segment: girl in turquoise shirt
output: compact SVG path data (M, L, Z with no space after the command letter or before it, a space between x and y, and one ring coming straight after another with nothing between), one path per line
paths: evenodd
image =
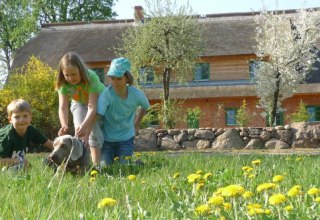
M127 162L124 157L133 155L134 145L134 137L139 128L140 123L147 110L150 106L148 101L144 93L132 85L133 83L133 78L130 72L131 70L131 65L129 60L125 58L118 58L113 60L110 67L107 75L110 77L111 85L104 89L98 99L97 109L97 113L103 117L103 127L104 143L102 148L101 161L107 164L111 164L115 157L119 157L121 163Z

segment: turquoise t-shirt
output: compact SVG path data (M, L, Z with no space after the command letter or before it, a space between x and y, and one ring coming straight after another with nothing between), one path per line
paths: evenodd
M107 86L104 90L100 95L98 99L97 108L97 113L103 117L103 127L104 139L109 142L114 142L125 141L135 136L135 130L134 126L135 114L138 107L141 107L146 110L150 107L148 100L144 93L140 90L132 86L127 86L128 92L128 97L125 99L120 98L115 92L112 86Z
M90 70L87 70L87 73L89 82L88 84L84 84L82 83L74 85L69 83L67 83L61 86L58 90L58 92L64 95L66 95L72 98L72 100L86 105L88 104L89 96L90 93L95 93L100 94L103 90L105 86L104 85L94 71Z

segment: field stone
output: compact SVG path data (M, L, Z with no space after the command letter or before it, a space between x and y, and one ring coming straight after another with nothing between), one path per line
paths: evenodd
M166 136L162 138L160 148L162 150L177 150L181 149L181 148L180 144L174 141L172 137L173 136L167 135Z
M211 146L214 149L230 149L234 148L239 149L245 147L245 143L241 137L240 136L239 132L235 129L226 129L224 133L218 136L213 142Z

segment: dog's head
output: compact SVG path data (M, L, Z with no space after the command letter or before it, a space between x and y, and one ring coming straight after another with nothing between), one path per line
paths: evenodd
M81 142L76 138L70 135L62 135L64 136L57 137L54 141L53 146L54 150L52 152L48 157L48 159L57 165L61 165L62 163L67 161L70 155L70 162L78 160L83 154L84 152L84 148Z

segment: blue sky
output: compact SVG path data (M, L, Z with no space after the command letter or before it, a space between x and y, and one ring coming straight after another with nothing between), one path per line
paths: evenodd
M320 7L320 0L189 0L189 4L192 8L193 12L200 15L209 14L225 13L234 12L245 12L258 11L265 6L269 10L299 9L303 7ZM113 9L118 15L117 19L133 18L133 11L134 6L141 5L145 10L146 8L145 0L117 0ZM180 5L187 4L188 0L175 0Z

